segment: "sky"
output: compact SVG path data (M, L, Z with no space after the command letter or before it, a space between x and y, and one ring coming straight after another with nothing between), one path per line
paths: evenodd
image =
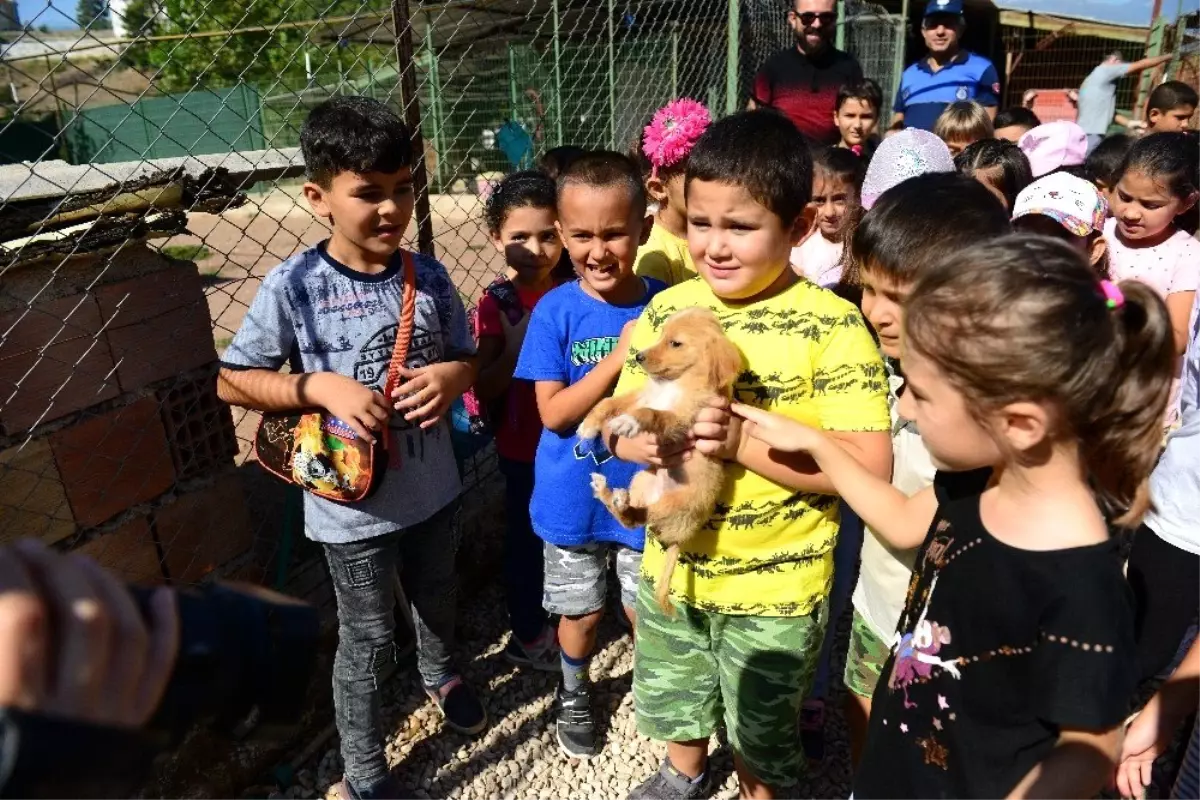
M1153 0L994 0L997 6L1004 8L1062 14L1121 24L1145 26L1149 25ZM35 26L47 25L51 28L74 27L75 0L17 0L18 12L22 23L28 24L32 19ZM1173 18L1178 7L1179 0L1162 0L1163 13ZM1184 0L1184 10L1195 10L1200 0Z

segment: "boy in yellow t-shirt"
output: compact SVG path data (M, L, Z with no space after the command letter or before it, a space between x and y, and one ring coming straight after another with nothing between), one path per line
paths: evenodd
M838 523L838 500L829 481L809 459L779 452L752 438L736 423L724 417L725 437L705 450L727 460L726 484L708 523L683 550L670 587L676 615L666 615L653 599L664 550L648 535L637 608L634 692L640 733L668 742L668 757L658 771L632 792L631 798L692 798L707 793L707 742L723 720L733 750L743 796L792 795L804 766L796 725L803 698L812 680L824 632ZM665 319L678 309L699 305L713 309L746 360L733 392L736 400L823 427L882 478L889 475L891 458L885 368L858 310L829 291L797 277L788 265L790 249L801 241L811 223L812 158L802 136L787 119L766 111L736 114L713 124L691 151L686 181L689 248L701 275L658 294L639 319L631 341L634 353L655 341ZM673 457L644 435L627 439L610 435L612 450L620 459L670 464ZM647 378L635 359L628 359L615 391L636 390Z
M639 248L634 270L637 275L662 281L670 288L696 275L696 269L688 249L686 207L684 185L689 152L712 120L708 111L702 104L687 97L673 101L657 111L639 137L633 155L642 167L647 193L656 207L653 224L648 240Z

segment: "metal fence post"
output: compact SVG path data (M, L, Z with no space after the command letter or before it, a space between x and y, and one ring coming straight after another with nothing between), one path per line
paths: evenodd
M556 146L561 146L563 142L563 118L564 100L562 91L560 37L560 17L558 0L552 0L553 60L553 73L555 97L555 122Z
M423 48L429 61L427 81L430 87L430 107L432 136L436 159L434 172L437 186L441 191L444 186L443 163L446 153L444 135L444 118L442 108L439 59L434 46L433 35L433 23L426 11L426 30L423 42Z
M838 0L836 6L838 19L835 31L835 47L840 50L845 50L846 26L846 5L845 0Z
M678 23L672 20L671 27L670 37L671 45L671 68L670 73L671 79L670 83L672 100L679 96L678 85L678 48L679 42Z
M892 77L888 95L884 97L884 107L881 111L886 110L888 118L886 121L889 126L894 113L891 109L898 94L904 68L905 48L907 41L907 35L909 11L909 0L902 0L900 15L897 21L894 39L894 45ZM885 122L881 118L881 123Z
M727 32L727 48L725 114L733 114L737 110L740 63L740 0L729 0L729 8Z
M610 145L613 150L618 150L617 135L617 120L615 74L615 42L614 19L614 0L607 0L607 60L610 138Z
M421 116L416 77L411 25L408 4L408 0L393 0L391 6L397 64L400 74L399 86L406 124L409 130L413 150L416 157L412 168L418 239L418 249L425 254L435 258L427 169L421 125Z

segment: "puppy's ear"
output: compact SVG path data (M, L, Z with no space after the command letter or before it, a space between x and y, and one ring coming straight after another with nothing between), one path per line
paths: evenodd
M714 340L709 364L711 385L716 389L725 390L732 386L742 368L742 355L737 346L723 336L719 336Z

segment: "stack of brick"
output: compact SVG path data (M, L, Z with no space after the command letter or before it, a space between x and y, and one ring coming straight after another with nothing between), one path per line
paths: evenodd
M0 486L0 543L30 535L61 548L82 551L131 581L193 583L247 551L254 535L239 478L233 470L237 446L230 410L215 395L216 360L210 316L201 278L193 264L168 259L140 244L130 244L109 255L84 256L69 262L22 266L19 277L0 291Z

